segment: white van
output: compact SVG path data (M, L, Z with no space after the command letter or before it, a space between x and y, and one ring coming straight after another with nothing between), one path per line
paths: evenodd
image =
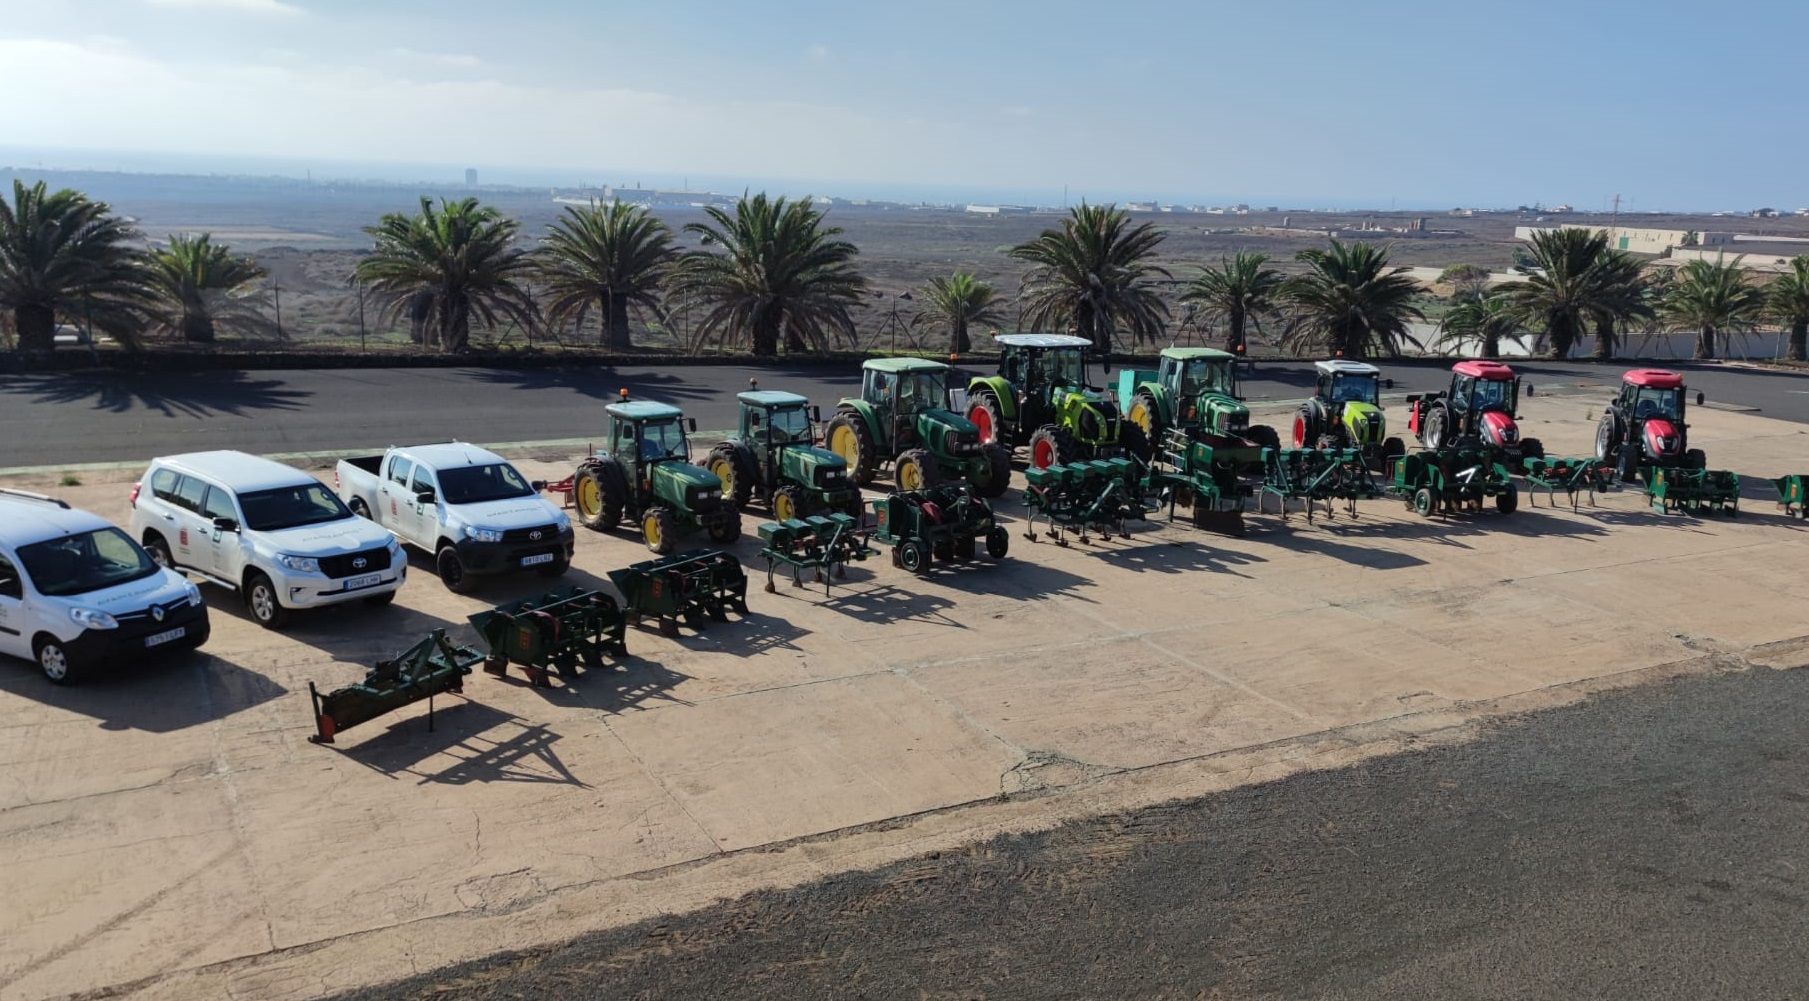
M130 667L150 656L195 649L207 641L211 626L199 590L176 572L160 566L128 535L98 516L43 495L0 489L0 653L35 661L51 682L65 685L104 667Z
M395 534L352 514L331 489L302 471L274 461L236 451L215 451L156 458L132 492L131 531L158 562L193 573L221 586L240 591L252 619L269 629L280 626L288 611L359 600L378 606L390 603L406 578L407 562Z

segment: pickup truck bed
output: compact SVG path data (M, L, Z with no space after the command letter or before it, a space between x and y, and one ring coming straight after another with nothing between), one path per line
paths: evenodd
M380 454L371 456L347 458L340 461L346 464L374 475L379 474L384 456Z

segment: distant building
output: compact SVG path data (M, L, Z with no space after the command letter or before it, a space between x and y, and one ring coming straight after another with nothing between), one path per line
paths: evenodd
M999 216L1002 212L1001 206L969 204L964 210L968 213L986 216Z
M1735 234L1723 232L1595 226L1586 224L1567 224L1556 228L1584 230L1606 234L1611 247L1634 253L1660 255L1679 247L1709 247L1722 246L1733 243ZM1535 233L1545 231L1551 227L1523 227L1516 227L1515 236L1521 240L1530 240Z
M474 187L478 185L478 171L474 168L466 168L464 172L464 182L466 187Z

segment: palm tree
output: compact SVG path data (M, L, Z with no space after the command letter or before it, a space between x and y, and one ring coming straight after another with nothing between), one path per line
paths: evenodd
M1684 263L1661 305L1663 315L1673 329L1697 331L1695 359L1712 359L1717 357L1717 334L1741 332L1753 327L1765 308L1765 293L1748 282L1737 257L1731 264L1720 255L1714 260L1692 260Z
M632 348L629 320L629 308L661 316L659 293L677 254L671 230L644 206L621 202L593 203L586 208L566 207L565 216L554 223L536 258L536 276L547 297L546 312L549 323L558 327L571 320L581 327L593 305L602 315L602 343L615 350Z
M972 351L970 327L980 324L997 324L1000 320L996 291L990 283L980 280L971 272L959 271L951 275L934 277L922 290L925 306L912 321L913 325L920 322L945 326L949 333L949 351L953 356Z
M1126 329L1138 343L1160 338L1170 311L1153 285L1155 278L1170 279L1170 272L1154 263L1156 249L1166 236L1149 222L1131 225L1128 214L1112 205L1094 206L1083 203L1072 210L1059 229L1045 229L1037 238L1012 248L1009 256L1032 265L1019 286L1024 320L1033 327L1072 328L1105 355L1111 351L1115 330Z
M1524 335L1506 300L1501 296L1472 291L1459 294L1456 301L1440 320L1438 334L1433 342L1434 346L1448 353L1463 353L1471 342L1479 344L1478 355L1484 358L1498 357L1502 340L1521 341Z
M473 319L492 328L504 317L531 328L538 322L538 310L526 284L534 268L532 256L514 244L520 225L474 199L442 200L437 210L430 198L422 196L419 215L390 213L365 231L375 239L375 249L355 265L354 280L370 288L379 297L386 323L406 315L425 343L456 352L468 350Z
M1594 280L1596 305L1593 318L1595 333L1592 356L1603 362L1612 359L1619 344L1618 331L1624 331L1639 321L1651 319L1655 314L1655 307L1639 261L1629 253L1616 249L1606 249L1594 265Z
M1805 361L1806 340L1809 340L1809 255L1792 258L1790 271L1772 283L1767 290L1770 309L1773 316L1790 330L1787 358L1794 361Z
M112 214L109 206L68 188L51 193L41 181L29 187L15 178L11 205L0 199L0 308L10 309L20 350L47 351L53 347L58 315L83 316L129 344L135 340L138 317L134 308L141 294L138 254L130 244L139 236L126 220Z
M1389 267L1387 250L1361 241L1347 245L1333 239L1328 249L1303 249L1296 256L1309 270L1284 282L1281 295L1296 311L1290 328L1283 341L1296 350L1320 349L1336 357L1359 358L1383 354L1399 356L1402 341L1418 344L1406 331L1409 320L1425 321L1425 315L1412 301L1422 291L1404 267Z
M249 257L233 256L227 246L213 244L209 234L172 236L167 247L152 251L146 257L145 284L149 295L145 310L155 328L193 342L212 342L221 327L262 334L269 325L257 308L253 284L267 275L265 270Z
M1579 228L1563 228L1533 233L1531 249L1515 269L1522 277L1497 288L1521 323L1542 332L1553 358L1566 358L1591 321L1602 314L1603 305L1599 281L1604 275L1596 268L1608 251L1608 237L1603 231Z
M706 245L721 246L723 253L696 251L685 255L674 283L705 310L698 327L700 340L715 334L721 342L746 342L754 355L775 356L783 336L787 353L826 348L836 336L854 339L852 308L863 300L868 283L853 264L859 250L840 238L841 228L824 225L824 217L808 197L794 202L762 193L740 199L732 213L714 206L705 210L711 222L687 224L684 231L699 235Z
M1188 285L1179 298L1182 303L1198 307L1205 315L1206 322L1224 321L1227 328L1226 350L1236 354L1247 352L1246 321L1255 321L1260 329L1260 317L1275 310L1284 278L1280 271L1266 267L1268 256L1260 253L1239 252L1232 258L1221 257L1218 267L1206 266Z

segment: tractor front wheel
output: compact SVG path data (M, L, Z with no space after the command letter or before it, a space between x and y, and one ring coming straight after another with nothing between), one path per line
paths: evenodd
M786 484L781 486L774 492L771 508L774 519L781 522L801 517L808 512L809 505L805 492L796 484Z
M920 491L935 485L940 479L940 469L928 449L908 449L898 457L895 466L895 485L899 491Z
M1543 459L1546 454L1541 440L1537 438L1523 438L1521 444L1521 457L1526 458Z
M1685 467L1694 470L1706 470L1706 453L1700 449L1688 449L1685 453Z
M1433 492L1430 488L1422 487L1415 491L1412 498L1412 507L1415 512L1424 517L1431 517L1434 513L1436 501Z
M920 540L907 540L899 545L897 552L900 567L913 574L921 574L926 572L930 565L930 551Z
M658 555L668 555L675 549L677 535L674 517L670 511L661 507L651 507L642 515L641 524L644 541L649 550Z
M1008 553L1010 540L1009 533L1002 527L996 526L989 531L986 541L987 552L993 559L1004 559Z
M879 462L878 450L874 438L863 417L857 412L846 410L836 413L826 424L825 441L829 450L841 456L847 463L849 476L856 486L865 487L871 483L876 473Z
M1280 440L1276 431L1268 425L1253 425L1247 430L1245 435L1246 439L1270 450L1280 450Z
M970 477L976 493L983 498L994 499L1003 496L1009 485L1011 474L1010 451L1001 445L990 445L983 448L982 459L984 463L983 471L977 477Z
M1005 427L999 402L993 393L981 391L975 395L968 411L967 418L978 429L980 443L985 444L1000 444L1009 447L1011 443Z
M707 525L708 534L713 541L722 544L732 543L741 537L741 519L738 511L725 510Z

